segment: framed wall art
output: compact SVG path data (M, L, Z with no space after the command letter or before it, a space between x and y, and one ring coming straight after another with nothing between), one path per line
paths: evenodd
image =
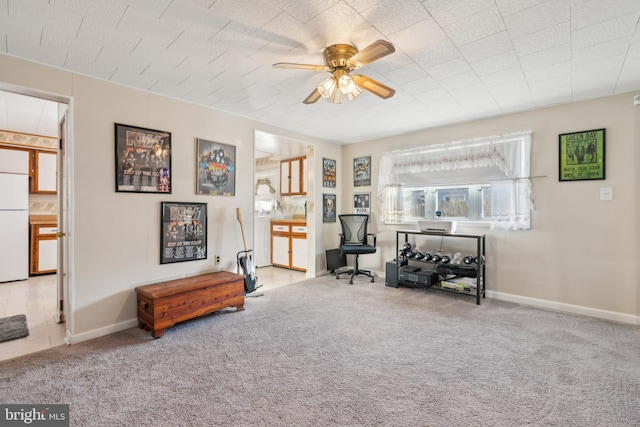
M559 181L597 180L601 180L605 179L605 129L597 129L593 130L569 133L559 135Z
M354 193L353 206L353 212L356 214L366 214L370 215L371 211L370 207L371 199L370 193ZM369 216L369 220L371 219Z
M336 160L328 159L323 157L323 187L336 188Z
M207 203L175 202L161 202L161 243L160 264L207 259Z
M171 133L169 132L155 130L115 123L116 187L116 192L155 193L171 194Z
M367 157L354 158L354 186L371 186L371 157L369 156Z
M323 223L336 222L336 195L332 194L323 194Z
M202 194L228 196L235 196L236 166L236 146L199 139L197 139L197 165L196 194Z

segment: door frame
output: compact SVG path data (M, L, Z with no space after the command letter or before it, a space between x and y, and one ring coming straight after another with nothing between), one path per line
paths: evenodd
M72 182L72 161L73 131L73 98L26 87L0 82L0 90L17 94L39 98L59 103L59 113L58 124L60 129L58 139L62 141L62 128L63 122L65 127L64 141L59 143L57 152L58 156L58 166L62 168L62 173L58 177L58 189L57 193L58 213L57 223L58 231L66 234L63 245L63 239L58 238L58 261L56 277L57 281L57 307L55 315L58 323L65 322L65 343L70 344L70 339L74 330L74 319L72 315L74 309L72 293L73 288L72 249L71 231L73 227L72 193L69 189ZM65 226L65 230L61 230L61 224ZM64 202L65 209L60 208Z

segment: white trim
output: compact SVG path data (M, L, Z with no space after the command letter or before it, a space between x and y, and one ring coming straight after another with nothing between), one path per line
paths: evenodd
M582 315L619 322L636 325L640 325L640 316L587 307L534 298L520 296L486 290L487 297L505 301L529 305L535 307L554 310L569 313Z
M118 332L127 329L138 326L139 325L137 317L126 321L111 325L89 331L75 335L71 335L67 330L67 336L65 340L68 344L75 344L97 338Z

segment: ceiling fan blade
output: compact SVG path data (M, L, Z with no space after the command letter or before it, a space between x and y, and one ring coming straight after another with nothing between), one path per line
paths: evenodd
M273 68L296 69L300 69L320 71L327 71L330 69L323 65L302 64L294 63L277 63L273 64Z
M395 90L377 81L363 75L358 75L351 76L357 86L370 92L384 99L390 98L395 94Z
M317 88L309 94L309 96L302 102L305 104L311 104L316 102L321 96L321 95Z
M363 66L390 54L396 51L395 50L394 46L390 43L384 40L377 40L348 59L348 64L353 68L357 68Z

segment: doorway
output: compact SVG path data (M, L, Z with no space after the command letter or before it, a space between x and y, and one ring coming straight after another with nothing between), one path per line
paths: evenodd
M30 184L28 209L29 231L25 238L29 240L28 267L28 276L26 280L0 283L0 317L21 314L26 314L29 335L24 338L0 343L0 361L64 344L68 326L61 322L66 303L62 286L63 281L58 259L59 247L57 240L59 206L62 192L55 190L61 185L58 181L57 164L65 155L60 146L60 127L69 110L67 101L38 93L29 89L0 85L0 131L3 137L0 142L4 147L18 147L31 153ZM34 159L46 160L48 170L53 167L52 176L53 188L45 187L43 177L37 173L45 174L44 167Z
M306 235L306 246L308 254L314 254L314 231L311 223L312 219L307 214L307 208L309 201L313 200L314 190L306 186L307 177L312 174L314 159L313 144L278 135L256 130L254 134L254 156L255 162L254 177L255 181L254 202L254 229L255 265L259 268L271 266L272 253L271 234L271 221L292 219L307 220ZM299 159L304 157L304 162L300 161L299 164L304 164L302 179L304 191L299 194L285 195L282 191L282 174L281 163L294 159ZM307 276L315 276L315 266L313 262L314 256L307 256Z

